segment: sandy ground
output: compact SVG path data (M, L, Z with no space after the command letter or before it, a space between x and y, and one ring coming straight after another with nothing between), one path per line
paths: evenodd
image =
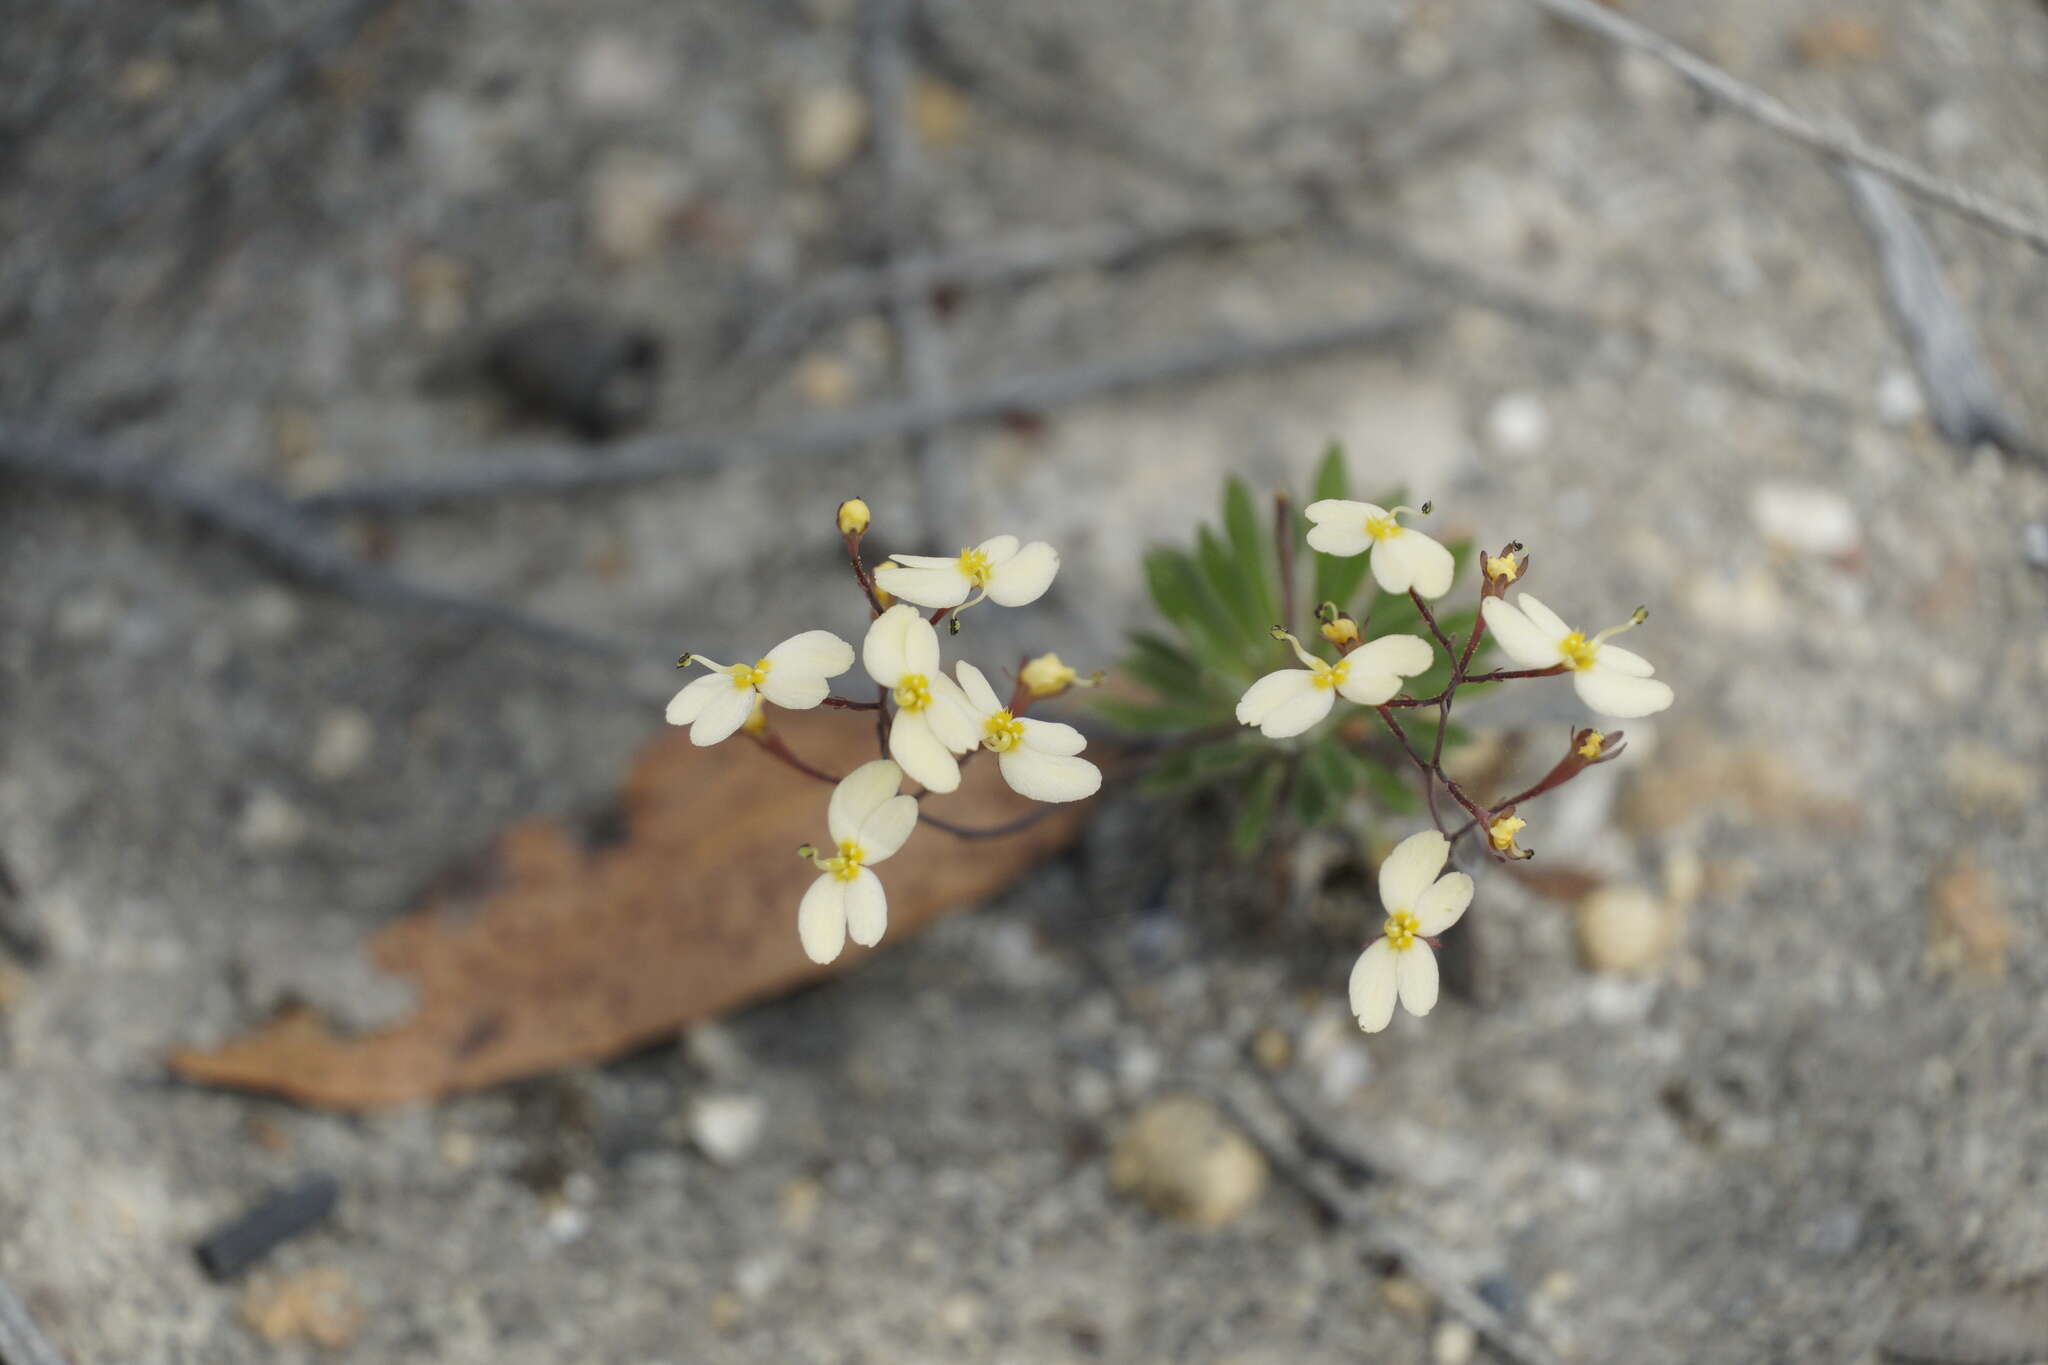
M1365 1042L1342 1011L1342 978L1371 913L1357 847L1246 869L1217 860L1219 813L1110 801L1074 854L850 977L614 1065L393 1115L341 1118L164 1084L166 1046L228 1037L294 994L370 1022L404 1006L351 952L442 866L515 816L572 809L603 794L658 719L624 670L308 592L181 522L14 482L0 485L0 849L24 889L0 945L0 1274L74 1362L298 1361L322 1352L252 1331L244 1312L308 1270L338 1270L348 1298L338 1360L451 1362L1456 1362L1469 1344L1282 1182L1221 1230L1168 1223L1109 1187L1106 1155L1133 1112L1165 1092L1241 1079L1262 1034L1291 1095L1386 1168L1366 1197L1428 1229L1460 1270L1573 1361L1866 1360L1898 1307L2048 1275L2048 938L2042 917L2048 581L2020 558L2022 527L2048 517L2045 471L1943 446L1918 410L1864 233L1831 170L1695 100L1675 79L1499 1L937 7L914 182L894 208L928 246L1181 211L1286 176L1326 180L1343 217L1607 327L1508 316L1326 226L966 296L941 329L956 384L1229 332L1253 337L1397 306L1431 318L1407 343L1058 411L1040 427L947 432L964 532L1045 535L1068 555L1060 588L1012 629L1086 661L1142 616L1136 551L1206 515L1222 472L1298 482L1329 435L1487 541L1528 541L1547 601L1598 621L1651 605L1641 644L1681 695L1621 766L1535 815L1541 861L1652 891L1676 928L1640 974L1588 971L1568 905L1493 875L1474 910L1478 992ZM732 340L805 280L874 258L887 214L866 147L832 119L862 80L850 3L422 6L400 2L202 175L108 226L88 213L309 13L271 3L53 11L0 36L0 237L10 241L0 411L84 431L111 453L303 490L562 443L474 388L421 382L478 328L564 296L643 318L667 343L658 429L744 425L897 394L887 324L861 317L735 364ZM478 508L348 534L400 570L643 643L648 657L811 625L832 579L831 506L858 490L890 527L914 526L919 488L898 445L797 464L737 465L620 494ZM2048 215L2048 12L2009 4L1640 4L1627 9L1761 84L1962 180ZM1929 212L1921 216L2023 422L2048 431L2048 270L2031 250ZM236 1287L204 1282L188 1245L266 1184L313 1166L341 1176L341 1215ZM765 1108L761 1143L726 1169L686 1140L691 1105L737 1095ZM1544 743L1577 715L1564 688L1506 696L1474 720Z

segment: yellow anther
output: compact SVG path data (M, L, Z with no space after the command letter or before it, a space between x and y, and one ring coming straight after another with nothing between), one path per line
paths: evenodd
M1558 645L1559 651L1565 662L1574 670L1581 671L1591 668L1594 664L1599 648L1597 641L1588 641L1581 631L1572 631Z
M864 850L853 841L842 841L838 846L838 855L823 862L823 868L839 881L845 882L855 880L862 870L865 854Z
M910 674L902 677L894 688L893 696L898 708L908 712L920 712L931 705L931 692L928 678L921 674Z
M1511 583L1519 574L1519 565L1512 555L1504 555L1495 557L1487 557L1484 564L1484 569L1488 578Z
M1499 851L1506 852L1514 847L1517 834L1525 827L1527 822L1520 818L1510 814L1504 814L1492 821L1488 827L1488 837L1493 847Z
M1022 742L1025 730L1022 722L1014 718L1009 710L999 710L988 717L984 723L984 738L988 748L996 752L1007 752L1015 748Z
M978 549L963 549L959 557L958 564L960 571L974 586L985 588L989 579L993 566L989 555Z
M1420 927L1419 921L1410 911L1400 910L1389 915L1383 926L1383 934L1390 948L1396 952L1404 952L1413 947L1418 936Z
M745 689L758 687L766 679L772 668L770 661L764 657L750 667L743 664L735 664L729 671L735 689Z
M1392 512L1384 515L1368 517L1364 530L1375 542L1391 539L1401 534L1403 529L1395 519Z
M1347 617L1340 617L1332 621L1326 622L1319 627L1320 634L1331 643L1340 646L1360 638L1356 622Z
M1596 730L1589 730L1577 749L1578 756L1590 761L1599 758L1602 752L1605 738L1603 734Z
M1334 665L1329 664L1321 660L1312 660L1312 687L1321 690L1332 690L1341 685L1348 677L1348 664L1341 661Z

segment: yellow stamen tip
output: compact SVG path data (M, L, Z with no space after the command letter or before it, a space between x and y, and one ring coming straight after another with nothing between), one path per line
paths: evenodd
M1585 738L1578 747L1577 752L1580 757L1589 760L1600 758L1604 743L1604 736L1600 731L1588 731Z
M1413 947L1419 935L1419 920L1408 910L1400 910L1389 915L1383 926L1383 935L1394 952L1405 952Z

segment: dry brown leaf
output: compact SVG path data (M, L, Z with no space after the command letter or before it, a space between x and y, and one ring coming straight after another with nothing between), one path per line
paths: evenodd
M279 1280L252 1285L242 1301L242 1315L248 1327L270 1345L281 1345L301 1338L328 1350L342 1350L352 1343L362 1328L366 1316L346 1272L336 1268L314 1268Z
M1767 747L1725 748L1707 738L1678 743L1639 773L1623 802L1622 819L1637 832L1655 834L1678 829L1712 812L1755 826L1811 829L1843 833L1859 830L1865 820L1862 806L1853 797L1827 792L1805 771Z
M418 1005L409 1019L360 1038L344 1036L311 1011L294 1011L215 1051L179 1050L169 1065L188 1081L280 1095L314 1107L351 1110L399 1105L615 1056L677 1029L858 964L867 954L853 945L830 967L811 963L800 950L794 922L798 900L815 872L794 854L799 844L824 841L827 788L737 741L718 750L697 749L677 730L644 748L620 791L617 811L579 831L562 822L535 819L509 828L479 866L371 939L367 952L377 967L416 986ZM882 871L890 900L890 943L953 908L985 898L1075 837L1086 806L1060 809L1016 835L968 844L924 825ZM837 713L776 713L776 729L796 752L828 771L843 772L874 755L872 729ZM934 813L961 825L992 826L1036 808L1004 788L990 763L970 766L961 792L931 802Z

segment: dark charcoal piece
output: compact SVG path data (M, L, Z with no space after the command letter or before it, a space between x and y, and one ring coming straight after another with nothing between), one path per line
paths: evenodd
M565 424L589 440L602 440L644 422L652 412L657 390L662 350L659 338L644 328L588 309L567 305L545 308L505 326L488 344L487 372L513 400L547 419Z
M212 1231L195 1246L195 1255L206 1274L215 1281L226 1281L267 1255L274 1248L325 1219L334 1209L338 1196L338 1182L331 1175L315 1174L292 1186L272 1192L239 1218Z

